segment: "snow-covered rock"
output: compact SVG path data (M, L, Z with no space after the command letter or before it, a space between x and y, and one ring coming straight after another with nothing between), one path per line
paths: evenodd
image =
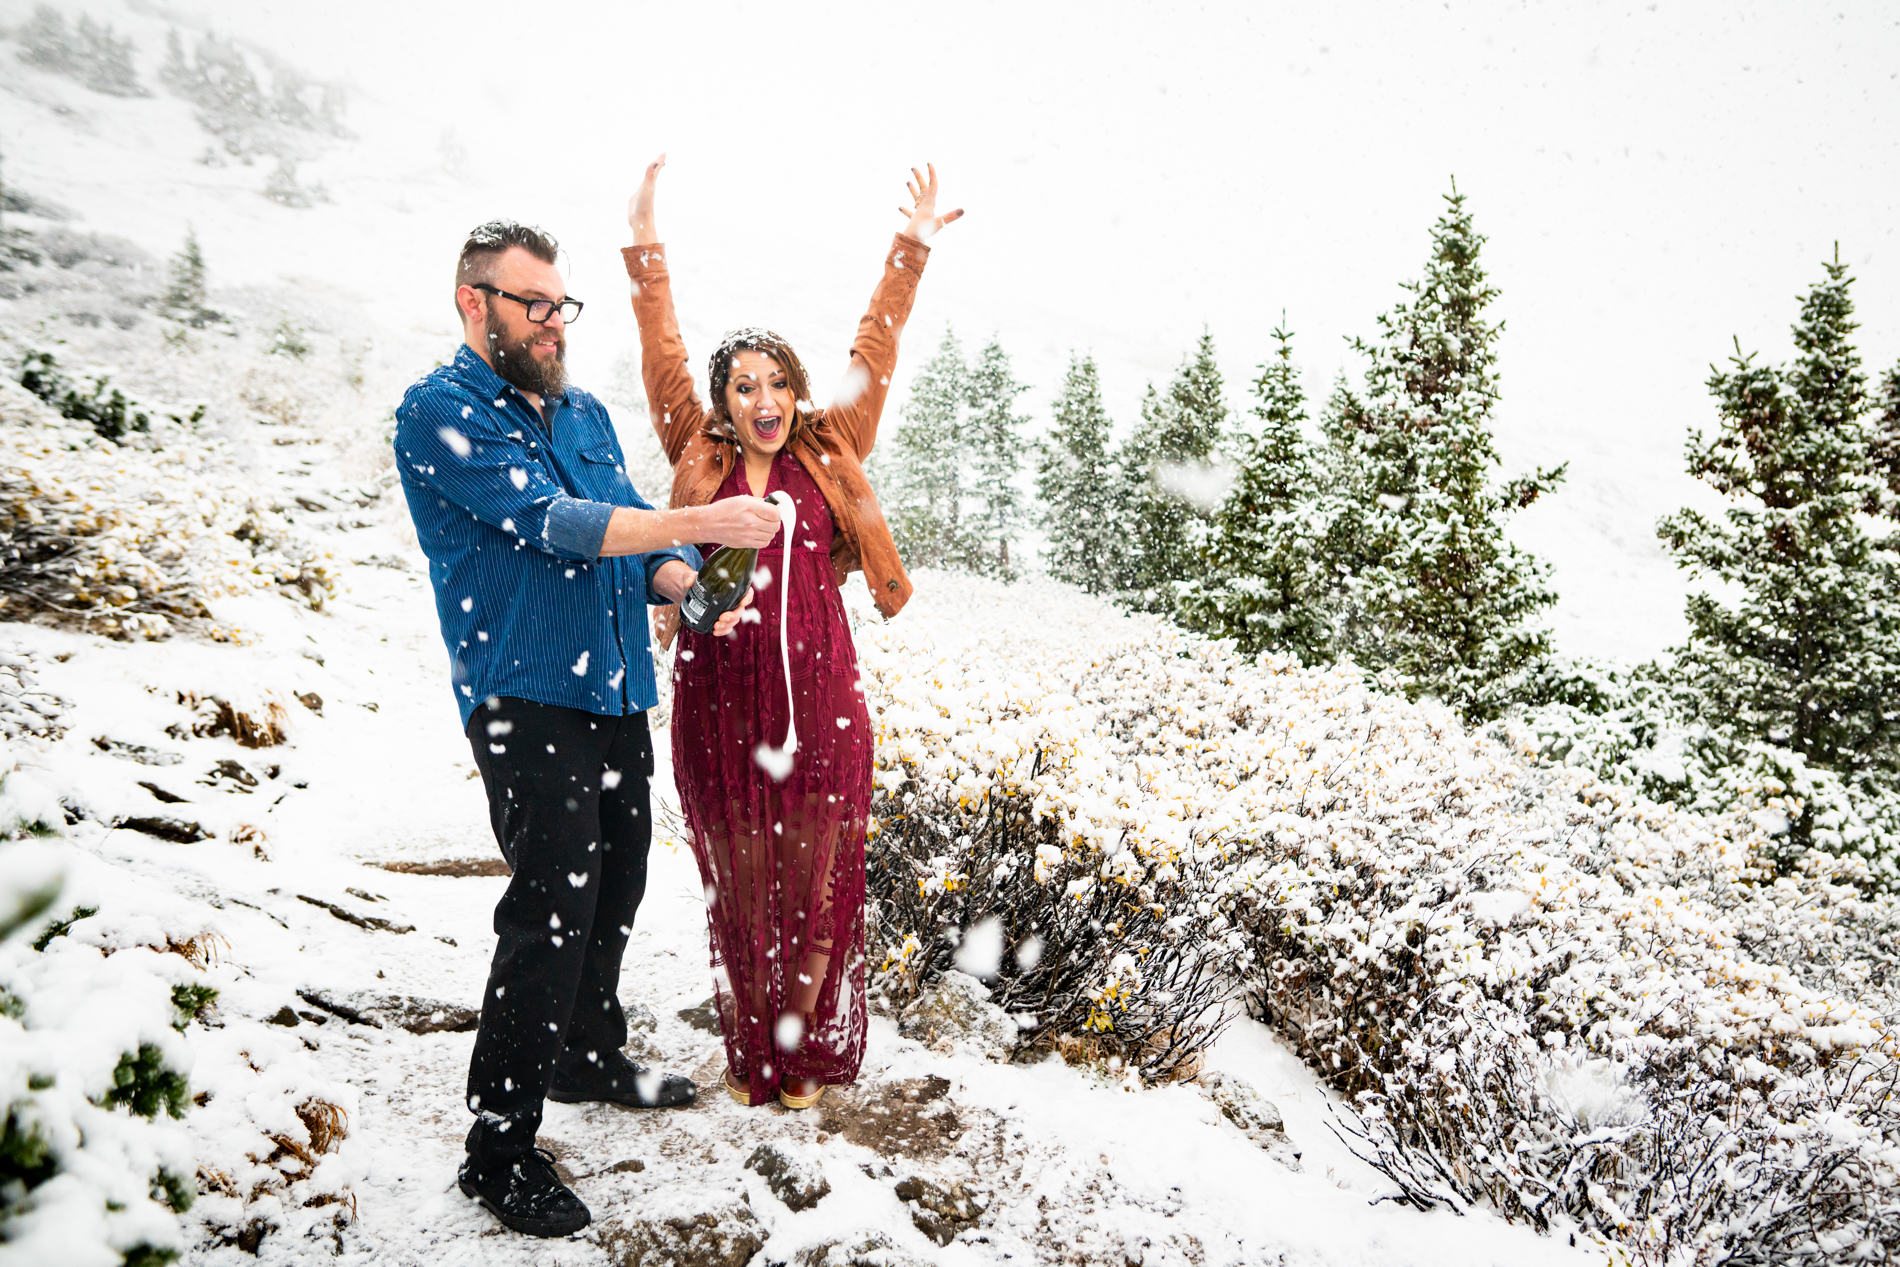
M816 1205L831 1192L831 1185L825 1175L822 1162L811 1148L784 1141L761 1144L746 1160L745 1167L760 1176L775 1196L793 1211L802 1211Z
M964 972L953 970L946 973L906 1009L900 1021L900 1032L931 1045L968 1046L995 1059L1006 1058L1019 1035L1016 1021L990 1001L990 992L980 981Z

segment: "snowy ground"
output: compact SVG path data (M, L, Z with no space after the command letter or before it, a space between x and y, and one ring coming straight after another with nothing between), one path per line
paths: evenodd
M1214 1052L1210 1067L1245 1078L1279 1106L1303 1157L1297 1174L1267 1156L1191 1084L1131 1094L1103 1076L1061 1064L998 1065L971 1051L928 1049L878 1020L861 1082L810 1113L740 1108L715 1092L722 1061L716 1037L681 1018L709 994L701 897L688 853L663 842L628 957L622 998L652 1016L630 1048L639 1058L690 1072L712 1092L690 1111L638 1113L605 1106L550 1106L543 1136L597 1216L594 1229L552 1245L505 1234L452 1186L467 1117L461 1091L472 1037L303 1019L294 1028L325 1078L354 1088L357 1099L344 1152L358 1217L333 1238L262 1241L263 1261L318 1259L386 1263L596 1263L613 1261L617 1234L666 1214L749 1208L768 1261L788 1261L802 1247L876 1231L923 1262L1450 1263L1597 1261L1498 1222L1368 1204L1385 1187L1327 1131L1325 1097L1295 1059L1252 1022L1240 1021ZM322 1017L299 993L364 991L473 1006L492 945L486 922L504 879L391 873L376 863L495 859L482 796L444 684L421 558L380 525L335 533L338 553L386 560L349 569L349 593L320 616L268 598L223 615L248 629L249 645L121 644L16 625L0 626L0 643L39 662L42 686L73 701L66 737L46 755L43 779L104 815L159 812L202 824L216 838L182 845L88 821L73 827L73 843L91 859L75 896L140 888L182 919L205 918L230 944L215 970L224 1030L192 1030L195 1045L241 1037L284 1008ZM245 685L322 697L321 715L295 704L287 745L250 751L225 738L179 740L163 732L178 690ZM913 1177L978 1193L988 1212L943 1249L915 1226L895 1187ZM833 1191L814 1207L794 1214L742 1163L765 1141L787 1141L821 1168ZM962 637L949 578L926 576L908 620L927 622L949 642ZM409 933L363 929L301 899L304 895L415 928ZM97 737L179 754L179 764L152 766L98 749ZM263 828L267 858L226 840L241 822ZM1025 609L1020 627L985 634L1034 640L1051 613ZM1120 619L1078 597L1056 624ZM221 761L254 771L254 789L228 778L202 782ZM199 1248L189 1262L245 1262L239 1248ZM184 799L160 804L141 779ZM655 790L673 800L664 759Z

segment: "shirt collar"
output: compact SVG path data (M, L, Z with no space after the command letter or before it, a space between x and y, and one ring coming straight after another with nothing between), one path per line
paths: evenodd
M475 350L465 342L457 350L454 361L455 370L485 394L511 393L526 402L519 390L501 378ZM566 386L560 393L543 399L553 399L557 405L572 405L572 386Z

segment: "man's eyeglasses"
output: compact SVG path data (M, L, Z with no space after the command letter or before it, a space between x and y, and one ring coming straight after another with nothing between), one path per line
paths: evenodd
M499 289L487 283L471 283L472 288L515 301L524 305L528 320L532 323L539 324L547 322L558 307L564 324L573 324L578 318L584 306L583 302L569 298L558 301L542 299L528 299Z

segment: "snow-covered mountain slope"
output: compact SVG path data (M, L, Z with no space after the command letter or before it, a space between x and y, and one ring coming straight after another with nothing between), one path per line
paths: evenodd
M969 217L946 234L922 296L893 402L948 321L968 340L999 333L1042 414L1072 348L1097 355L1112 418L1127 429L1146 383L1166 379L1207 322L1239 403L1284 311L1313 397L1354 364L1344 339L1366 333L1417 270L1450 174L1471 197L1506 320L1500 443L1511 470L1571 461L1571 482L1515 529L1557 565L1559 644L1572 653L1646 657L1681 636L1681 581L1655 544L1654 520L1702 495L1682 470L1683 435L1712 418L1703 380L1732 344L1785 356L1794 301L1838 243L1856 269L1867 363L1886 367L1900 354L1900 266L1893 257L1900 95L1884 61L1893 19L1875 4L1758 13L1719 6L1417 9L1213 5L1161 20L1138 4L1099 5L1084 22L992 2L916 14L843 3L796 11L742 3L714 20L690 7L577 6L526 19L507 5L250 4L168 9L73 0L57 8L110 21L138 41L138 70L151 85L172 28L189 44L210 27L283 55L308 77L347 85L354 142L310 147L297 172L333 200L301 211L262 198L274 162L203 166L207 139L178 99L116 100L10 62L0 137L11 180L58 193L94 230L128 236L162 258L194 224L220 286L295 287L298 301L346 300L350 331L415 363L454 344L444 280L460 233L497 213L540 220L569 246L572 292L592 302L572 345L578 380L603 389L634 345L618 258L625 196L652 153L671 152L661 208L691 348L735 324L773 324L803 349L823 391L839 368L909 164L932 158ZM497 41L537 50L522 67L495 63ZM24 21L32 0L5 0L0 25Z
M821 379L849 337L904 166L933 157L973 213L941 242L905 360L914 369L947 320L974 337L998 329L1028 379L1052 388L1070 347L1095 349L1125 427L1144 381L1168 374L1203 319L1221 336L1235 394L1283 305L1302 334L1315 394L1343 363L1335 336L1365 330L1415 263L1447 166L1478 199L1511 304L1506 448L1514 461L1577 459L1574 488L1526 520L1532 543L1558 559L1567 649L1647 654L1672 637L1680 592L1649 536L1654 515L1696 494L1677 472L1680 428L1702 416L1701 368L1735 324L1771 348L1829 233L1885 240L1880 199L1776 193L1773 224L1707 231L1707 202L1736 204L1733 131L1711 143L1680 122L1621 170L1603 134L1575 159L1523 120L1495 140L1409 154L1376 96L1354 104L1354 85L1396 65L1404 26L1358 49L1307 19L1214 14L1158 36L1148 52L1076 57L1066 26L979 7L948 32L870 8L808 26L760 9L734 18L800 86L762 119L757 94L720 92L706 18L694 11L566 14L518 68L486 59L497 40L523 43L515 10L261 4L195 13L73 4L132 36L149 87L174 25L190 46L210 24L351 90L350 137L300 137L292 179L312 206L267 198L279 157L230 153L175 96L108 97L0 51L4 176L30 207L7 222L82 242L75 259L0 299L0 355L50 347L69 368L105 367L138 399L207 413L230 468L336 559L342 591L317 613L273 593L213 600L218 635L133 644L21 624L0 624L0 649L30 661L62 736L24 757L34 779L73 807L68 903L101 907L68 936L77 947L144 945L211 932L221 1028L188 1030L201 1105L182 1126L215 1176L192 1221L190 1261L239 1261L246 1229L276 1211L261 1258L425 1263L598 1262L623 1259L669 1215L779 1262L823 1243L883 1236L893 1260L1480 1264L1602 1259L1496 1222L1367 1204L1390 1189L1333 1139L1323 1090L1262 1028L1239 1022L1208 1061L1275 1102L1302 1157L1297 1174L1247 1138L1193 1085L1133 1093L1082 1068L1001 1064L953 1043L938 1051L879 1021L864 1082L824 1115L746 1112L718 1097L668 1116L553 1106L546 1135L601 1221L591 1236L548 1247L501 1235L453 1189L470 1034L457 1031L484 978L498 878L384 869L495 858L481 795L451 706L430 597L400 502L379 491L384 419L403 385L455 347L446 276L462 231L497 213L541 219L568 243L572 290L591 304L572 337L576 379L613 399L628 448L649 463L618 261L621 197L649 151L671 148L667 211L691 347L742 321L771 320L804 348ZM706 991L699 889L685 850L661 845L622 993L652 1018L635 1040L649 1059L716 1079L717 1042L689 1019ZM185 332L158 322L149 303L188 230L202 243L221 324ZM275 1138L311 1139L286 1114L315 1099L348 1111L348 1138L293 1181L258 1187ZM1564 57L1560 104L1614 96L1577 69L1584 33L1519 31L1528 54L1486 53L1484 67ZM833 1194L795 1213L746 1162L763 1142L824 1173ZM286 741L265 749L191 731L208 698L281 719ZM986 1207L965 1238L939 1249L918 1220L962 1183ZM950 604L923 602L909 616L951 647L978 637ZM1231 87L1264 40L1285 59L1264 98ZM1836 142L1858 158L1881 154L1882 97ZM1894 329L1895 286L1871 281L1863 296L1870 330ZM1076 599L1067 628L1127 629L1116 613ZM733 174L756 171L789 208L761 213ZM162 817L195 827L189 844L111 823ZM1638 233L1643 187L1670 190L1662 223ZM1741 23L1721 47L1753 49L1786 33ZM1417 104L1463 73L1448 65L1398 96ZM1131 10L1096 15L1095 25L1143 35L1154 25ZM302 360L269 353L278 324L313 345ZM1626 28L1627 83L1658 66ZM1783 74L1832 55L1788 40ZM1674 241L1695 266L1661 270L1656 238ZM1660 125L1632 105L1618 126L1633 137ZM1771 260L1730 278L1724 252ZM1268 127L1289 108L1327 126ZM31 4L0 4L0 26L24 22ZM1260 136L1234 161L1235 120ZM1578 255L1622 261L1596 272L1572 266ZM1359 137L1362 157L1341 161L1339 136ZM1048 619L1026 606L1022 638Z

